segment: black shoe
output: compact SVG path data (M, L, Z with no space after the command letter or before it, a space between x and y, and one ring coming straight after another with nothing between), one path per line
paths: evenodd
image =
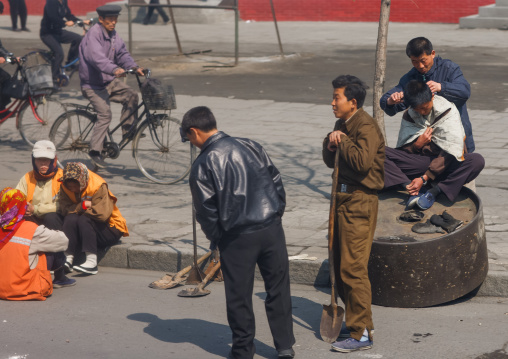
M418 223L414 225L411 229L413 232L421 234L438 233L445 233L441 228L441 227L433 225L430 221L430 220L425 221L427 222L422 223Z
M28 29L29 28L24 27L21 29L21 31L30 32L32 31Z
M288 348L290 349L280 350L278 352L278 358L293 358L295 357L295 353L293 349L292 348Z
M83 265L78 265L80 266L74 266L73 268L77 271L87 274L94 275L98 273L98 267L96 266L92 268L88 267L84 267Z
M400 215L399 219L406 222L419 222L424 217L424 213L420 211L416 210L410 210L404 212Z
M13 28L13 31L16 32L21 32L22 30L17 28Z
M73 270L72 264L66 261L64 265L64 270L65 274L68 274L74 271Z
M431 216L430 220L432 224L439 226L444 229L447 233L450 233L454 231L458 228L463 224L463 221L458 220L449 214L445 211L441 214L443 215L436 215Z
M90 150L89 155L92 161L97 167L102 168L106 168L107 165L103 158L103 156L97 151L91 151Z

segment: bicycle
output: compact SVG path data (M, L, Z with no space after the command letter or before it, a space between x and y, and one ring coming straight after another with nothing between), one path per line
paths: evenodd
M26 94L23 98L17 98L5 109L0 112L0 125L8 119L16 115L16 127L19 131L23 140L32 147L37 141L41 140L48 139L51 126L55 118L66 110L64 105L58 100L51 98L53 84L51 78L51 70L48 64L45 65L49 67L44 69L44 65L33 58L37 53L30 53L18 59L12 54L7 55L6 62L18 65L12 78L17 78L21 77L22 82L28 84L28 90Z
M173 184L185 178L190 171L191 163L191 154L194 150L181 141L180 130L180 121L165 113L156 113L160 110L165 111L175 109L176 105L173 88L169 86L161 86L155 94L142 87L142 82L139 75L130 69L127 73L136 74L137 83L142 95L142 101L131 114L110 131L109 127L106 137L102 154L104 158L116 159L127 145L132 142L132 154L138 167L144 176L154 182L161 184ZM67 111L56 119L50 132L50 139L56 146L60 163L63 165L68 162L81 162L89 160L90 142L94 127L97 121L97 115L90 103L87 105L69 104L75 108ZM133 123L127 135L118 144L114 141L113 134L126 123L130 116L142 108L141 116ZM150 78L150 70L145 69L145 82Z

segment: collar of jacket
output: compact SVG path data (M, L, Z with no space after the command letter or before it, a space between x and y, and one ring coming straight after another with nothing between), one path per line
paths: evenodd
M356 119L364 112L363 108L359 108L351 118L344 122L348 133L350 133L352 129Z
M110 40L116 35L116 30L113 30L110 34L99 22L98 26L100 26L102 33L105 39Z
M214 143L222 139L230 136L221 131L218 131L206 140L202 148L201 147L201 152L202 154L204 150Z

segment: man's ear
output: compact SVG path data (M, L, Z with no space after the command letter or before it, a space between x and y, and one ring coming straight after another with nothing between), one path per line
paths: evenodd
M352 98L351 101L352 105L357 109L358 107L357 100L354 98Z

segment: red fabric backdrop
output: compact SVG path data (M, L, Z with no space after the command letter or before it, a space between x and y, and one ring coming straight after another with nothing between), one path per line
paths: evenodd
M286 21L357 21L378 22L381 0L273 0L274 7L276 12L277 20ZM391 0L391 6L390 21L399 22L458 23L460 17L477 14L479 6L495 3L495 0ZM270 0L239 0L240 17L244 20L268 21L272 19Z
M380 0L273 0L278 21L360 21L375 22L379 21ZM479 6L495 3L495 0L391 0L390 20L396 22L458 23L460 17L477 14ZM270 5L270 0L239 0L240 15L242 20L271 21L272 17ZM99 6L112 0L68 0L69 6L74 14L80 16L94 10ZM46 0L26 0L29 15L42 15ZM5 13L9 13L9 5L8 0L2 1L6 7Z

